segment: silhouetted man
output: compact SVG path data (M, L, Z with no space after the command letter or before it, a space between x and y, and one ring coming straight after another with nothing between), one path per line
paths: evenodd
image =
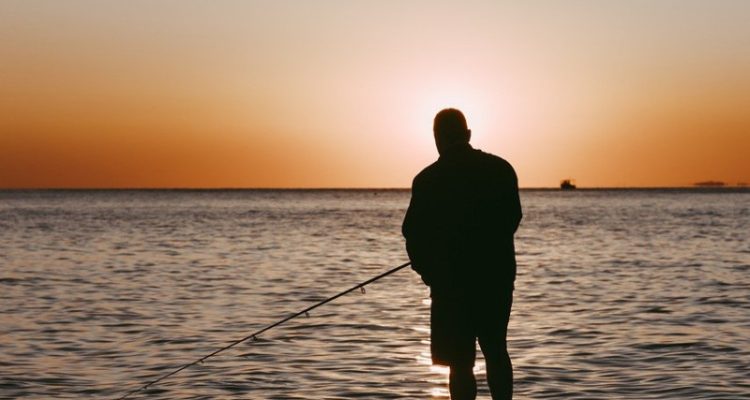
M477 391L473 370L477 338L486 361L487 379L493 399L511 399L513 379L511 362L507 350L506 341L516 270L513 236L522 217L516 174L510 164L501 158L472 148L469 143L471 132L462 113L455 109L444 109L435 116L433 128L439 159L419 173L413 181L411 201L403 225L406 247L414 269L431 290L431 350L433 363L450 366L450 393L453 400L475 399Z

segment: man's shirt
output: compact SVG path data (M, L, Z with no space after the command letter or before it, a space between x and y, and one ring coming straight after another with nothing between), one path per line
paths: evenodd
M516 174L511 165L502 158L474 149L467 143L462 143L445 151L436 162L427 167L416 176L413 182L411 201L402 227L407 249L413 268L431 288L432 297L474 297L485 298L512 289L516 271L515 254L513 236L522 217Z

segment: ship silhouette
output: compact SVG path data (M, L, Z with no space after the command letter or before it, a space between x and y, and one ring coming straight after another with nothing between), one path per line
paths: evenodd
M565 179L561 181L560 185L560 189L565 190L571 190L576 189L576 186L571 179Z

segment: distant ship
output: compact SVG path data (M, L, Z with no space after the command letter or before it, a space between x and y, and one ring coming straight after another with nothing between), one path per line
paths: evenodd
M576 189L576 185L573 183L571 179L565 179L561 181L560 185L560 189L563 190L571 190Z

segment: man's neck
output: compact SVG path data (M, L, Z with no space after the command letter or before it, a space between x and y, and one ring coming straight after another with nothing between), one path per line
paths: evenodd
M440 158L446 157L451 157L452 155L462 153L469 150L473 149L471 145L467 142L457 142L449 145L444 148L440 152Z

